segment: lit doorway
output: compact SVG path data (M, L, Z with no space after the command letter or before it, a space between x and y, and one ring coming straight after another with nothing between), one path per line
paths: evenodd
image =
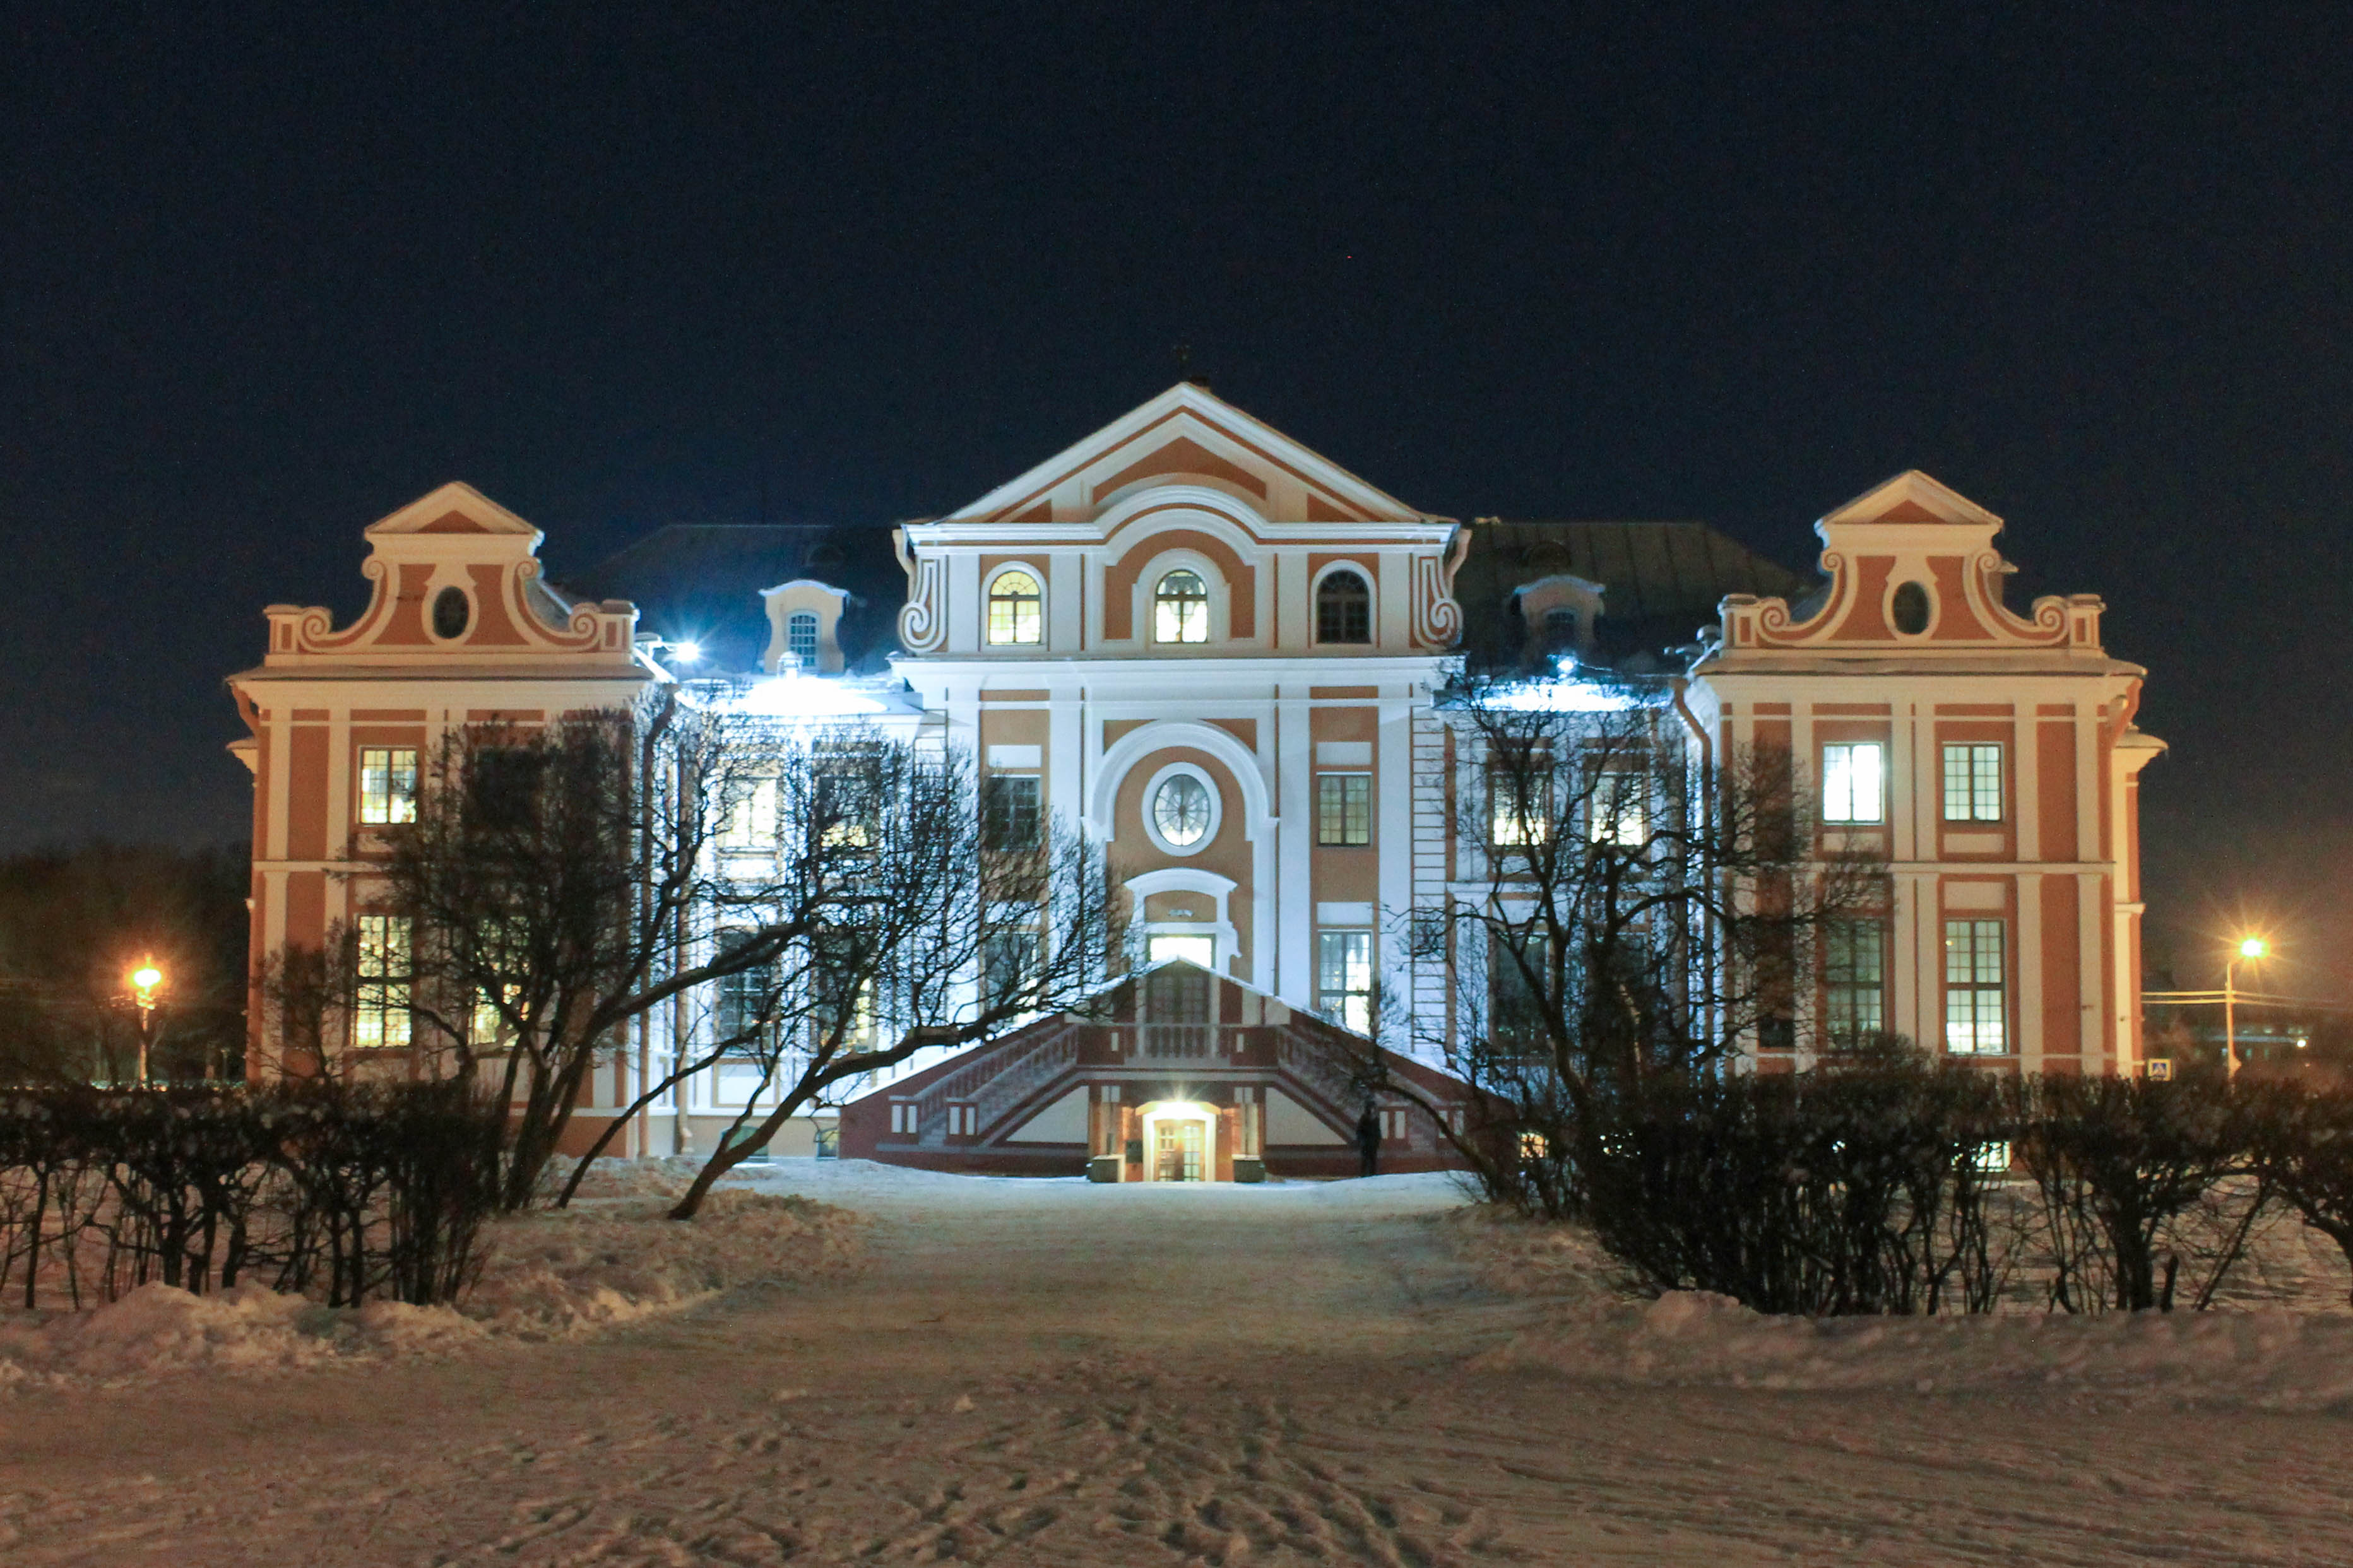
M1154 1180L1159 1182L1197 1182L1203 1179L1204 1140L1205 1124L1196 1121L1163 1121L1156 1123Z
M1147 942L1147 963L1153 966L1170 960L1183 960L1215 973L1216 938L1208 934L1155 932L1149 935Z
M1158 1100L1139 1107L1145 1155L1144 1180L1155 1183L1208 1182L1219 1179L1215 1166L1217 1111L1210 1106L1190 1100Z

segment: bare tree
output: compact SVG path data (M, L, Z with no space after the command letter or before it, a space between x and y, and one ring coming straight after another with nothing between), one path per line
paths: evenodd
M1493 1195L1557 1215L1581 1201L1580 1141L1601 1137L1651 1079L1719 1071L1747 1048L1796 1051L1843 1044L1818 1001L1826 932L1841 921L1876 927L1887 906L1883 861L1816 838L1806 790L1785 752L1759 750L1716 756L1668 684L1531 684L1463 680L1440 707L1454 732L1451 826L1461 859L1446 905L1412 914L1408 950L1451 976L1447 1005L1434 1016L1390 1001L1390 1025L1444 1058L1475 1090L1460 1131L1428 1104ZM1411 1084L1383 1080L1381 1087L1419 1102Z
M923 1049L980 1043L1039 1014L1078 1005L1103 984L1124 929L1100 848L1065 821L1044 818L1031 804L1000 795L984 800L969 755L851 732L790 748L778 757L774 784L778 861L848 848L855 891L828 907L826 921L724 984L727 995L712 1010L720 1052L756 1067L758 1084L671 1216L692 1218L718 1178L768 1143L790 1119ZM754 879L731 890L717 939L743 942L765 912L766 891Z
M508 1208L527 1206L596 1069L620 1047L628 1026L715 981L758 969L831 927L861 900L866 858L846 835L813 822L809 837L753 876L721 851L731 823L776 774L773 725L720 699L664 687L637 710L578 713L543 726L479 725L451 732L427 768L414 822L388 835L388 856L377 871L386 908L406 921L407 950L395 963L417 1049L448 1070L480 1074L513 1108L501 1196ZM710 923L722 915L739 923L730 942L709 942ZM370 982L364 952L357 1005L364 1016Z

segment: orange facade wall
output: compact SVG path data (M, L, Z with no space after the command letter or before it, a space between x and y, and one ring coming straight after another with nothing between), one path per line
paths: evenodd
M2080 981L2081 969L2079 887L2072 876L2051 876L2042 879L2041 892L2042 1048L2044 1058L2081 1058L2084 1048L2084 1016Z
M1223 578L1229 594L1229 635L1237 639L1255 637L1255 572L1228 543L1211 534L1178 530L1153 534L1150 543L1135 547L1108 567L1104 575L1104 637L1115 641L1143 635L1134 625L1132 611L1134 590L1146 566L1168 549L1187 549L1209 559Z
M2077 838L2077 795L2074 723L2072 716L2064 720L2039 719L2034 726L2039 806L2040 856L2042 859L2065 861L2080 858Z
M290 731L287 797L287 858L298 860L320 860L327 857L327 826L330 819L329 787L330 731L323 724L294 724Z

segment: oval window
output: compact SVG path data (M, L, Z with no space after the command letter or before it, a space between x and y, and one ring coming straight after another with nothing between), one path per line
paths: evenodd
M1905 636L1918 636L1927 630L1932 607L1927 591L1919 582L1905 582L1894 593L1891 609L1895 630Z
M1199 842L1208 830L1212 810L1208 787L1191 774L1178 773L1168 777L1157 789L1153 804L1154 822L1163 838L1173 846L1188 847Z
M441 589L433 601L431 617L434 635L444 640L451 640L462 637L468 629L470 615L470 606L467 596L461 589L453 586Z

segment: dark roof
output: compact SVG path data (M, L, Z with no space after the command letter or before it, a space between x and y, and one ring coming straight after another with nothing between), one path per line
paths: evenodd
M895 619L905 595L905 575L896 560L889 527L807 524L671 524L658 530L563 584L563 591L575 599L624 599L640 611L639 632L702 644L711 671L738 671L754 668L767 642L768 629L761 592L796 579L815 579L850 594L838 636L851 670L880 668L884 656L896 649Z
M1527 638L1513 595L1519 587L1549 576L1569 574L1603 585L1602 616L1594 631L1597 657L1613 662L1657 655L1667 647L1689 644L1697 629L1717 621L1719 602L1729 594L1746 594L1798 598L1813 587L1810 579L1755 552L1702 521L1527 521L1488 519L1473 523L1470 549L1455 580L1455 595L1465 615L1464 651L1476 662L1514 663Z

